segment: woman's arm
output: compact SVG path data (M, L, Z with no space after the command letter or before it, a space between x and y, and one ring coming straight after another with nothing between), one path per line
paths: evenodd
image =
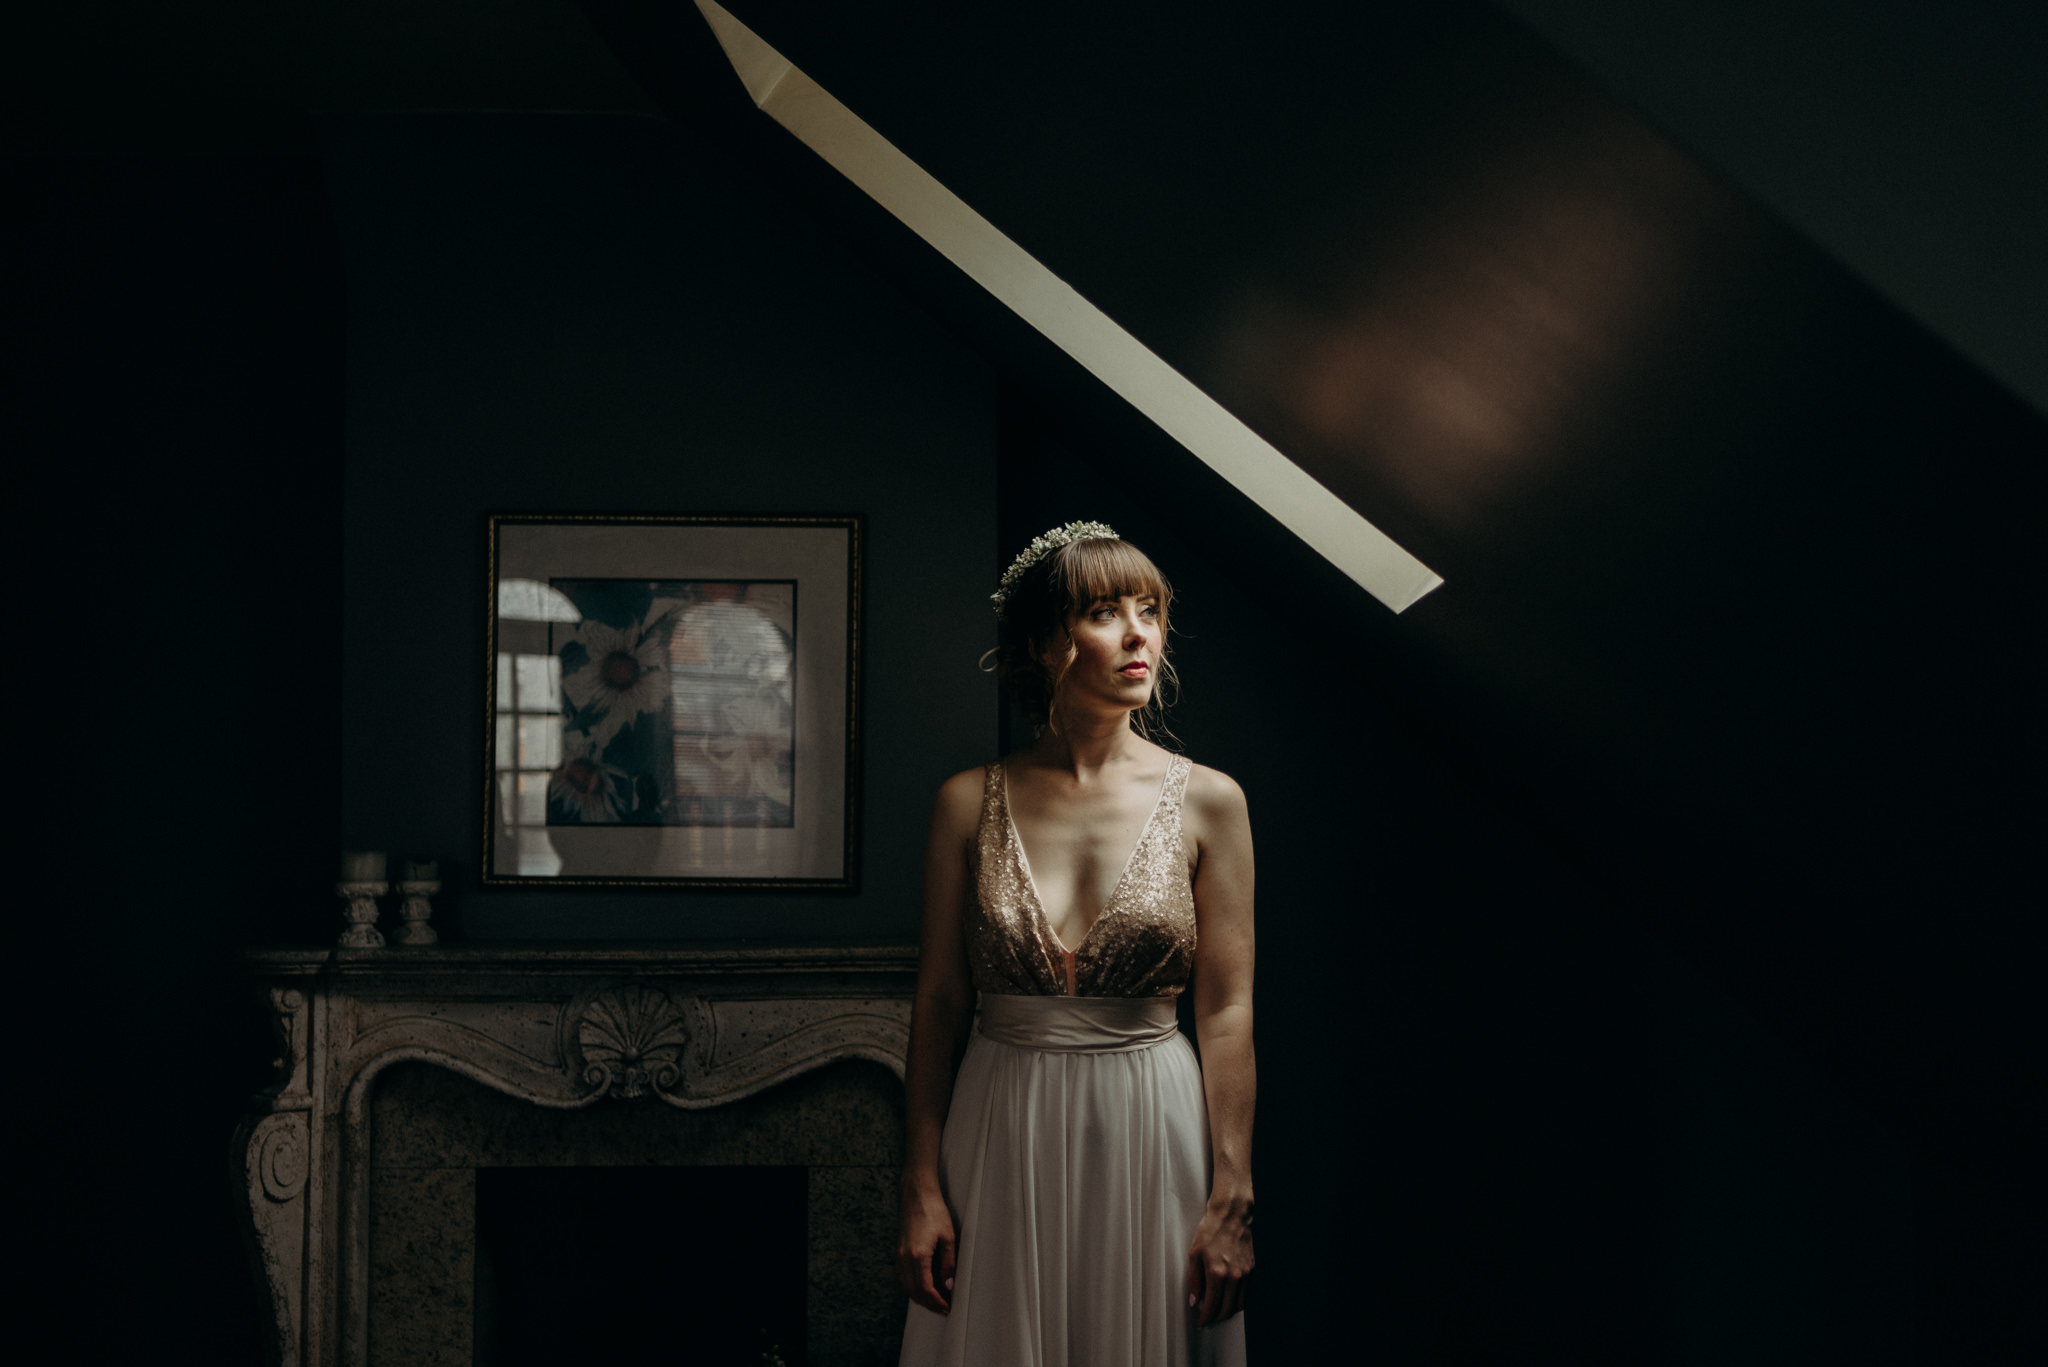
M954 776L941 787L932 812L925 864L919 975L913 1011L905 1079L907 1130L897 1257L899 1280L915 1302L941 1314L948 1313L956 1249L956 1234L939 1180L938 1164L943 1126L972 1017L973 995L966 956L962 912L969 889L971 851L980 812L983 770L975 769Z
M1197 952L1192 987L1212 1146L1212 1192L1187 1257L1190 1305L1200 1305L1198 1323L1205 1327L1238 1313L1254 1259L1251 1227L1254 1203L1250 1162L1256 1082L1252 1024L1253 936L1253 852L1247 805L1239 785L1218 772L1198 768L1190 779L1187 806L1198 848L1194 891L1198 920Z

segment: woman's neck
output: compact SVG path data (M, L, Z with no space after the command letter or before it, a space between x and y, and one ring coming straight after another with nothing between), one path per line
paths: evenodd
M1057 726L1044 727L1029 750L1035 761L1067 772L1078 781L1085 775L1097 773L1108 767L1140 758L1151 746L1130 727L1129 712L1121 710L1096 714L1065 711L1057 718Z

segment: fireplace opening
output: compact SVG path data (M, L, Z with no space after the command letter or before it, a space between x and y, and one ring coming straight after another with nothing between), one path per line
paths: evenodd
M568 1361L684 1361L715 1367L805 1367L809 1169L800 1166L636 1167L488 1167L476 1169L475 1367L556 1367Z
M465 1367L546 1359L550 1364L641 1361L624 1344L658 1347L654 1362L740 1362L749 1366L890 1367L897 1359L905 1311L893 1259L903 1129L901 1084L889 1070L863 1060L813 1070L722 1105L685 1110L646 1098L565 1110L540 1107L429 1063L401 1063L382 1073L370 1100L366 1326L371 1367ZM713 1357L704 1343L714 1320L741 1332L742 1356ZM559 1313L553 1330L527 1321ZM564 1324L574 1351L559 1351Z

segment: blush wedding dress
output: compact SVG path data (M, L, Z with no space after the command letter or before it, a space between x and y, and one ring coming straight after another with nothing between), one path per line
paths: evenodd
M1174 755L1157 801L1109 900L1076 951L1064 950L1044 914L1010 810L1002 765L988 765L977 841L974 904L967 909L967 949L981 1007L955 1086L942 1137L939 1173L959 1239L950 1315L910 1305L901 1367L1237 1367L1246 1360L1242 1314L1202 1330L1187 1303L1186 1256L1209 1197L1211 1160L1203 1083L1194 1051L1177 1027L1175 1004L1193 965L1197 921L1181 828L1181 807L1192 763Z

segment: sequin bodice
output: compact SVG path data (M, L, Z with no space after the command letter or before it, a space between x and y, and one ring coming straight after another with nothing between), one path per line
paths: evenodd
M1197 922L1188 863L1182 840L1182 802L1192 765L1184 756L1172 756L1160 795L1116 886L1073 957L1073 995L1095 997L1174 996L1183 989L1193 964ZM968 951L974 984L981 992L1008 995L1062 995L1068 991L1067 961L1040 904L1009 809L1006 778L1001 763L988 765L977 841L976 898L966 910Z

